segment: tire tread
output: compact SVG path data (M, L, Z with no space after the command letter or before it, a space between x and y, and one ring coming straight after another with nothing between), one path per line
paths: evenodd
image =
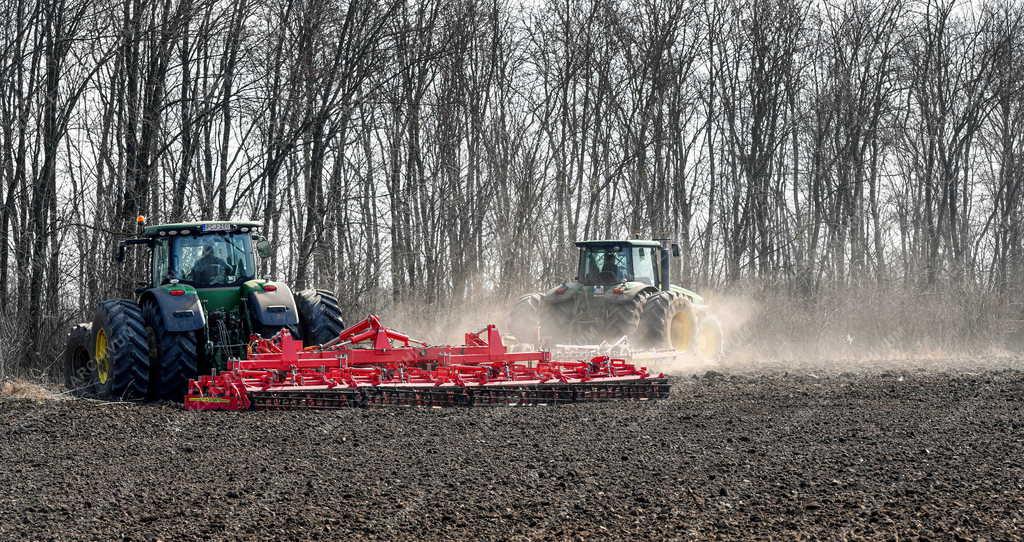
M150 381L150 360L145 328L140 307L135 301L124 299L113 299L101 302L97 314L97 322L108 332L108 354L110 358L110 369L109 384L103 394L111 398L120 399L144 399L148 396ZM98 331L98 325L93 325L93 338ZM91 352L94 360L96 352Z
M323 344L337 337L345 328L339 302L332 292L320 289L306 289L298 292L295 297L300 323L301 337L307 346Z

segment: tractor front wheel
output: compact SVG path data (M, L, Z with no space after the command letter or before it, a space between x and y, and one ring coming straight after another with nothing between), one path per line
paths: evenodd
M94 368L90 353L91 349L92 333L91 324L78 324L72 328L68 335L65 349L63 354L64 380L65 387L74 395L90 395L95 379Z
M100 303L92 327L92 357L94 369L91 373L95 393L101 397L119 399L146 399L149 390L150 380L150 360L144 321L138 304L130 300L107 300Z
M198 353L196 332L170 332L166 328L162 312L157 304L151 301L144 303L142 308L146 329L148 352L153 373L154 394L156 398L177 401L182 401L186 393L188 380L197 378L198 372Z
M322 345L338 337L345 327L338 301L334 294L325 290L310 290L302 290L295 295L295 299L299 316L301 335L306 346Z

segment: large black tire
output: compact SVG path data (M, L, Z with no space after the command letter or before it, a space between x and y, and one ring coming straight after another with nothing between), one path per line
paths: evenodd
M187 388L188 380L197 378L199 357L196 332L171 332L166 330L162 313L156 303L150 301L144 303L142 307L143 316L146 326L146 332L152 371L152 389L154 398L178 401L183 401Z
M92 393L95 380L95 367L90 356L92 336L91 324L83 323L74 326L68 334L63 355L64 385L72 394L85 396Z
M92 341L90 350L95 367L93 384L94 392L101 397L116 399L144 399L148 396L150 384L150 360L144 321L138 304L130 300L107 300L100 303L92 327Z
M610 308L604 331L604 339L611 341L617 341L624 336L629 337L635 336L638 330L645 307L646 295L638 294L630 299L614 304Z
M697 344L698 322L697 314L690 300L683 296L664 291L656 294L646 301L641 324L640 336L643 346L658 348L670 348L683 352L692 352Z
M543 325L543 299L540 293L530 293L519 298L509 311L507 322L507 328L510 334L518 341L533 344L539 343L543 333L541 329Z
M324 290L315 290L311 289L301 291L294 295L299 315L301 337L307 346L324 344L338 337L345 327L338 301L332 292Z

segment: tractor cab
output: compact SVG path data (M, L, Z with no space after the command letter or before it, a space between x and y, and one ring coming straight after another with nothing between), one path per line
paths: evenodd
M637 240L619 240L617 241L587 241L575 243L579 250L579 259L577 280L582 284L589 286L605 286L633 282L637 282L656 287L661 287L667 283L667 267L669 254L667 248L657 241ZM673 245L674 252L678 250L677 245Z
M123 260L124 248L137 244L144 244L151 249L150 286L155 287L171 283L186 284L198 289L232 287L238 287L256 278L256 254L266 258L269 254L269 244L256 233L259 224L248 222L205 222L161 225L146 227L139 238L124 241L119 248L118 259Z
M155 244L153 254L153 283L160 284L175 279L198 288L237 286L256 277L256 268L251 234L225 231L206 233L194 236L180 236L158 239Z

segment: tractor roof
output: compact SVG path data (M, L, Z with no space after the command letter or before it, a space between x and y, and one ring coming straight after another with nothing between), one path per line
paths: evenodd
M243 231L248 231L262 226L262 223L247 221L208 221L206 222L195 222L163 224L148 226L144 228L142 235L148 237L160 235L163 232L175 232L179 233L183 230L187 230L189 234L196 235L205 233Z
M614 245L643 247L661 247L660 241L650 240L627 239L625 240L592 240L576 242L575 245L582 248L589 247L616 246Z

